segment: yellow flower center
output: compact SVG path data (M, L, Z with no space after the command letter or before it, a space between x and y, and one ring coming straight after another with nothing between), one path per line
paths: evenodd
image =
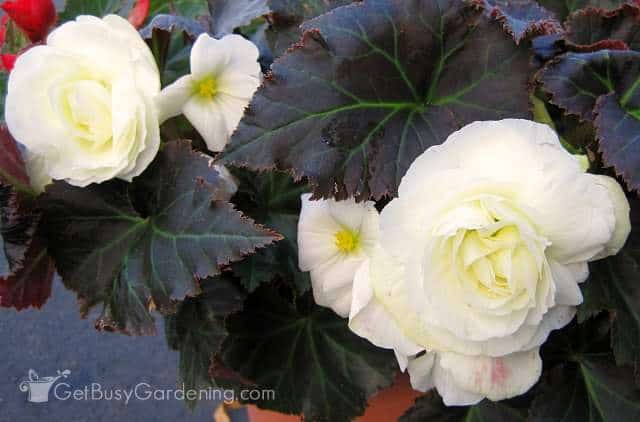
M217 94L218 90L218 84L216 79L212 75L196 83L194 89L195 94L204 99L210 100Z
M340 252L347 254L356 251L359 247L360 240L359 238L359 234L348 229L344 229L339 231L335 235L335 243Z

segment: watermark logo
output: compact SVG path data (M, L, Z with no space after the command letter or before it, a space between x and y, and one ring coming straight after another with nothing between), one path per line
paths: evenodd
M31 368L28 373L28 378L19 384L19 390L28 394L27 401L33 403L48 403L51 395L55 400L64 401L70 400L81 401L118 401L128 405L131 400L144 401L152 400L159 401L169 400L190 401L215 401L229 404L239 400L244 401L275 400L275 390L265 389L244 389L237 391L225 389L209 388L200 389L188 388L184 385L169 389L158 389L145 382L141 382L130 388L105 388L99 383L94 382L81 388L74 388L68 383L63 381L57 382L62 378L67 378L71 372L69 370L57 371L57 376L41 377Z
M57 376L44 377L40 378L36 372L31 368L28 373L28 378L20 383L18 387L20 391L28 393L27 396L27 401L33 403L44 403L49 401L49 393L53 385L61 378L67 378L70 373L70 370L57 371Z

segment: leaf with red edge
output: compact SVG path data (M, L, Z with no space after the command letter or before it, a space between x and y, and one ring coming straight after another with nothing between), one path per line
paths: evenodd
M26 252L24 264L18 271L6 278L0 278L0 306L5 307L10 307L20 310L30 307L34 307L39 308L43 306L51 295L51 289L55 270L53 262L49 256L44 239L37 235L30 244Z
M473 121L530 116L528 86L531 65L528 49L515 43L498 22L492 21L474 7L457 0L368 0L339 8L306 23L303 40L273 64L272 72L254 98L222 158L223 162L260 171L275 168L289 171L299 178L306 176L313 186L316 197L356 197L360 200L395 194L401 178L415 158L429 147L443 142L452 132Z
M227 195L226 186L212 166L211 158L193 151L189 142L179 141L165 144L151 166L131 184L115 181L79 188L57 182L49 186L43 200L44 217L43 224L56 265L65 285L78 293L84 316L92 306L103 305L103 313L96 325L100 329L116 330L131 334L155 334L155 325L149 309L154 308L165 314L175 311L175 301L201 293L199 280L220 273L220 267L236 261L281 238L278 234L255 224L220 198Z
M607 11L592 8L579 11L569 16L566 23L567 32L564 37L572 49L586 52L607 49L625 50L627 49L640 50L640 6L625 5L621 8L611 11Z
M577 115L582 121L591 121L595 119L596 134L605 164L614 167L615 171L624 178L630 189L640 190L640 52L604 50L590 53L568 53L546 67L538 76L544 90L551 94L551 101L569 113Z
M513 36L514 40L519 44L523 40L536 35L548 35L562 32L562 26L556 19L553 13L543 8L534 0L472 0L477 4L482 5L490 16L501 21L506 31Z
M638 0L573 0L569 1L559 0L537 0L540 5L556 14L558 20L563 20L572 13L581 9L591 8L595 8L603 10L613 10L625 4L638 3Z
M25 164L15 139L11 135L5 125L0 125L0 150L2 150L2 154L0 154L0 182L11 185L29 186L29 178L26 171Z
M362 0L268 0L268 6L271 11L269 18L271 25L266 34L268 40L273 53L275 57L279 56L301 39L303 31L300 27L303 22L321 15L330 11L338 7L344 6Z

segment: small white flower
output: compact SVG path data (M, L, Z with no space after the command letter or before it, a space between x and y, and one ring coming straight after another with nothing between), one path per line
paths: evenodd
M436 387L446 405L470 405L485 399L500 400L522 394L534 385L540 376L542 368L539 350L551 331L566 326L575 315L575 308L583 299L579 286L589 276L588 262L617 253L623 246L630 232L629 205L620 185L610 177L585 173L578 160L563 149L556 134L548 127L531 121L511 120L475 122L452 134L444 144L430 148L413 162L400 184L398 197L386 206L380 216L381 231L379 245L354 276L349 326L355 332L380 347L394 349L402 370L407 368L414 388L424 391Z
M353 279L357 269L374 249L378 240L379 230L378 214L373 202L356 203L353 199L344 201L324 200L312 201L308 193L302 196L302 207L298 228L299 264L302 271L310 271L313 291L316 303L330 308L343 317L348 316L351 304Z
M238 35L228 35L219 40L202 33L192 47L190 58L191 74L182 77L169 86L163 89L157 100L161 123L167 119L183 113L204 139L209 149L216 152L223 149L242 118L245 109L261 82L261 70L258 62L259 52L254 44Z

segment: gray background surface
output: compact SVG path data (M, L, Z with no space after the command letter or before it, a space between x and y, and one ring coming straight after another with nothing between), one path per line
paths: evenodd
M94 328L92 319L82 320L79 315L75 294L69 291L56 279L53 286L53 295L41 311L31 309L18 312L12 309L0 308L0 422L43 421L121 421L125 422L168 421L213 421L214 402L201 402L193 412L181 401L139 401L133 400L126 406L124 402L112 401L59 401L52 397L48 403L36 404L26 402L26 393L19 391L18 386L21 381L27 378L28 370L33 369L42 377L56 375L56 371L67 369L72 372L65 381L75 389L81 389L95 382L100 383L103 389L128 389L143 381L158 389L176 388L178 353L167 348L161 319L157 317L158 335L151 337L129 337L118 334L97 332ZM241 415L233 421L247 419Z

